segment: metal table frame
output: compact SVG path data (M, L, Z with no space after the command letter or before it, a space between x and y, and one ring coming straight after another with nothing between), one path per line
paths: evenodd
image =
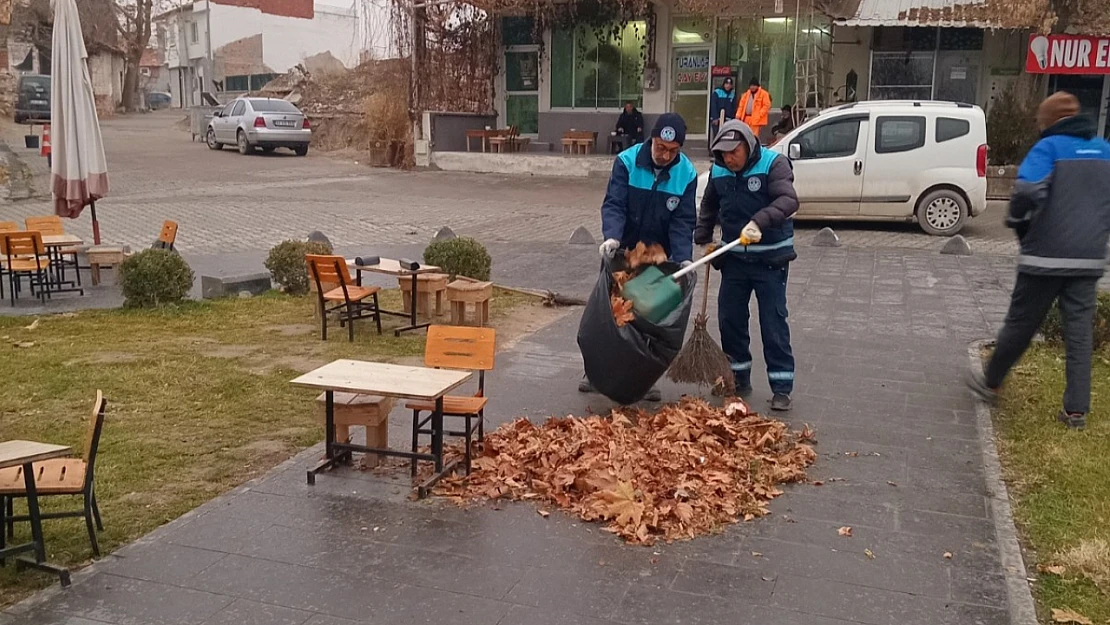
M5 563L6 558L31 551L34 558L23 556L15 558L17 570L28 568L50 573L59 577L62 587L67 587L71 584L70 574L67 569L46 562L46 554L42 526L42 515L39 504L33 465L35 461L65 456L70 453L70 449L64 446L51 456L39 456L33 460L21 464L24 476L27 503L32 534L31 542L4 548L0 552L0 567ZM6 531L1 527L0 531Z
M431 325L431 321L420 323L418 317L417 309L418 289L418 275L441 272L439 267L425 266L415 270L402 269L396 272L382 269L377 265L362 266L358 265L352 265L356 271L356 284L362 287L362 272L368 272L399 277L411 275L412 284L410 292L410 313L384 310L379 308L381 314L409 319L409 325L394 330L394 334L397 338L404 332L427 328Z
M307 485L315 485L316 474L336 467L341 464L348 465L353 462L352 452L371 453L379 455L434 463L434 474L417 486L418 498L425 498L442 478L452 473L460 463L457 459L444 464L444 420L443 407L444 397L451 389L456 388L470 378L472 374L468 373L451 387L443 390L435 400L435 409L430 417L431 433L431 453L423 453L371 447L335 440L335 430L334 393L338 391L393 396L389 392L379 389L361 391L352 389L332 388L321 386L313 386L324 389L325 395L325 458L307 472ZM414 429L419 426L414 422Z
M80 272L82 268L78 263L75 267L76 280L66 280L65 271L66 266L60 249L83 244L83 240L70 235L63 235L70 240L62 241L49 241L45 239L60 237L47 235L44 237L44 245L51 266L51 270L55 272L55 281L47 290L47 298L54 293L60 293L75 292L83 296L84 290L80 283Z

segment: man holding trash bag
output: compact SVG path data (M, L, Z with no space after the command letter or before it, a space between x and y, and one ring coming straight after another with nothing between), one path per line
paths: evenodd
M697 217L696 204L697 172L695 166L681 151L686 136L686 123L677 113L667 113L660 116L653 127L650 140L623 151L616 159L601 210L604 241L599 248L601 257L611 259L619 249L633 249L638 243L662 245L670 260L684 265L691 262L693 250L693 232ZM644 399L658 402L661 397L658 389L653 387ZM594 392L593 385L585 378L579 386L580 392Z
M724 124L711 145L715 160L703 198L694 237L698 245L711 244L716 224L721 224L723 241L732 241L742 236L749 244L739 246L715 261L713 265L722 271L718 300L718 315L723 348L729 358L738 394L751 393L752 356L750 352L749 303L753 290L757 300L761 333L770 386L773 393L771 408L778 411L790 410L795 368L787 319L787 283L789 263L797 257L793 245L793 216L798 208L792 166L786 157L762 147L752 129L740 120L730 120Z

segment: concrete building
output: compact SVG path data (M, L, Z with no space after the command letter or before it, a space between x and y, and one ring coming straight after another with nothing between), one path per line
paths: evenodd
M186 4L156 17L158 37L169 73L169 85L175 106L185 107L201 103L201 91L231 95L257 89L307 58L327 52L348 67L357 64L364 46L357 6L343 8L316 3L312 0L204 0Z

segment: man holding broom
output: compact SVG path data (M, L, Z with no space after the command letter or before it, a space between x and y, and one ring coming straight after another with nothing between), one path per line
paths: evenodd
M694 242L703 246L712 242L715 225L721 224L723 240L730 241L743 237L744 243L713 262L723 275L718 297L718 314L722 345L731 365L737 393L743 396L752 392L749 322L749 302L753 290L757 300L761 333L772 396L771 410L790 410L795 368L787 319L787 283L789 262L797 257L793 245L793 216L798 208L792 167L787 157L762 148L752 129L740 120L730 120L723 125L711 145L715 161L703 199L694 234Z

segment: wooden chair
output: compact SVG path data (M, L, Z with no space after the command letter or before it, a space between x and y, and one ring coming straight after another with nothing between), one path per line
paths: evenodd
M477 392L472 396L446 396L443 400L443 417L459 417L465 420L464 431L446 431L445 435L466 437L465 461L466 472L470 473L472 438L476 430L479 442L484 440L484 409L488 401L485 394L485 372L493 369L495 358L495 329L481 328L435 325L428 327L425 352L425 367L474 371L479 373ZM416 453L420 434L432 435L430 424L435 405L435 401L411 401L405 406L413 411L413 425L412 448ZM416 460L411 463L412 476L416 476ZM420 418L425 411L429 415Z
M562 140L563 152L575 154L587 154L591 153L597 138L597 133L588 131L575 131L571 130L564 133Z
M328 255L306 255L306 261L315 284L321 312L322 340L327 340L327 322L329 313L337 312L341 327L346 323L349 333L349 340L354 342L354 330L353 323L355 319L371 317L375 320L378 334L382 334L381 313L378 300L379 287L368 287L358 286L350 275L346 260L342 256ZM338 287L325 290L324 285L338 284ZM368 298L372 298L372 303L364 302ZM329 308L329 303L334 304Z
M61 218L55 215L35 216L25 218L26 231L38 231L44 236L60 236L66 234ZM73 269L76 275L77 286L81 286L81 279L78 261L78 250L76 246L54 248L54 252L63 272L59 276L61 280L65 281L64 269L68 267Z
M153 247L160 249L166 249L174 252L174 247L178 230L178 226L177 222L166 220L163 225L158 238Z
M15 232L20 231L19 225L15 222L6 221L2 221L0 224L0 233L9 232Z
M519 136L519 132L518 127L514 125L509 127L508 131L505 134L495 137L489 139L491 151L496 153L511 152Z
M56 496L79 496L83 498L83 510L42 512L40 518L49 519L84 517L94 557L100 555L96 533L103 530L100 512L96 500L94 486L94 471L107 405L102 393L98 389L90 421L87 427L83 450L83 458L64 458L34 463L36 490L39 497ZM14 523L30 521L28 515L14 515L14 499L27 497L21 466L0 470L0 550L4 547L5 541L3 528L6 524L7 538L14 537Z
M32 293L43 299L49 296L50 284L50 261L43 244L41 232L36 231L0 233L0 261L8 278L11 305L13 306L20 290L21 278L27 276ZM3 285L0 281L0 298L3 298Z

